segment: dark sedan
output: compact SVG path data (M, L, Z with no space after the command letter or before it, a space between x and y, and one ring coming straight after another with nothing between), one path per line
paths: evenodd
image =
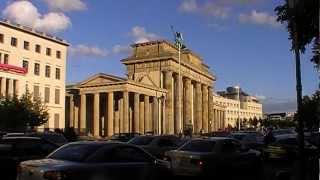
M127 143L132 144L140 147L144 149L150 153L158 158L163 159L164 157L165 152L167 151L176 149L182 145L185 141L176 136L170 135L167 135L163 136L139 136L134 138Z
M251 149L255 149L261 151L263 148L264 143L263 142L263 135L257 132L234 132L229 135L229 137L236 139L243 145Z
M135 146L118 142L107 142L101 141L97 142L91 141L85 141L81 142L71 143L60 148L51 154L45 159L40 160L26 161L20 164L21 171L18 175L18 180L39 180L43 179L76 180L97 180L103 179L122 180L126 179L137 180L151 180L159 178L160 179L167 175L169 171L169 163L165 161L159 160L143 150Z
M16 175L17 165L22 161L34 159L38 159L46 157L50 153L59 147L59 146L43 139L36 137L3 137L0 141L0 165L1 175L7 180L16 179Z
M229 179L233 176L241 176L251 174L256 180L258 177L260 172L261 162L260 153L257 151L247 149L242 147L240 143L236 140L230 138L220 137L212 137L214 138L202 139L194 139L190 141L181 147L179 149L167 152L166 154L171 161L172 170L175 175L192 176L206 176Z

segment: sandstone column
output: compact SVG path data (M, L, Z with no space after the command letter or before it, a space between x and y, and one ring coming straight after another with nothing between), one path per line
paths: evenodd
M159 130L158 132L159 126L158 128L159 120L159 105L158 98L154 96L153 99L153 116L152 120L153 118L152 125L152 131L155 133L153 134L158 134Z
M123 98L122 98L118 100L118 106L119 104L118 109L119 119L116 125L116 128L118 128L118 133L123 133Z
M202 117L203 115L203 123L202 127L204 131L204 132L208 132L208 126L209 128L208 123L208 89L206 85L204 85L202 86L203 90L202 88L203 92L203 96L202 100L203 106L202 113L203 111Z
M209 131L212 131L213 129L214 122L213 115L213 95L212 88L210 87L208 87L208 111L209 121L211 121L211 125L210 126Z
M69 127L75 127L74 118L74 102L75 98L74 100L74 95L71 94L70 98L69 109L70 109L69 118L70 122Z
M1 79L1 90L0 88L1 94L0 95L4 97L6 96L6 79L7 78L3 77Z
M87 132L86 125L87 125L86 122L86 94L81 94L81 98L80 113L81 113L80 116L80 129L79 127L80 132L85 133Z
M114 133L114 94L113 92L109 92L108 95L107 102L108 100L107 105L107 112L108 116L107 119L107 123L104 124L107 124L107 130L108 130L107 134L108 136L112 136Z
M145 132L150 132L151 129L150 126L151 123L149 122L151 121L150 116L150 105L149 100L150 102L150 97L147 95L145 95L144 98L144 118L145 128Z
M74 110L74 128L79 130L79 96L74 96L74 105L75 103Z
M172 78L172 71L165 71L165 88L168 92L166 98L165 105L166 109L165 114L166 114L165 121L165 126L164 133L167 134L173 134L174 132L174 127L173 110L173 100L172 93L173 89Z
M14 96L18 97L19 95L19 86L17 85L19 85L18 81L19 82L18 80L14 80Z
M196 124L195 128L196 127L194 132L197 133L199 133L202 128L202 98L201 83L197 82L196 85L196 105L195 103L196 107Z
M181 103L180 101L182 94L183 96L181 87L182 87L181 83L181 79L177 74L175 77L174 100L175 110L174 119L174 133L177 134L180 132L181 128L181 121L180 123L181 117L181 105L182 101Z
M133 132L140 132L139 123L139 112L140 106L139 108L140 104L140 94L138 93L134 93L134 119L133 128Z
M145 133L145 128L144 113L144 101L141 101L139 104L139 132L143 134Z
M128 91L124 91L123 94L123 131L124 133L128 133L129 131L129 95Z
M191 124L192 122L192 103L191 105L192 101L192 97L193 99L192 92L192 88L191 79L187 78L185 80L186 94L184 100L185 100L184 104L185 102L185 122L184 120L185 124L183 125L186 125L186 123Z
M93 110L94 108L93 121L93 134L95 137L99 137L100 135L100 95L99 93L95 93L94 96L94 105Z
M9 79L8 94L9 97L13 97L14 93L14 80L13 79Z

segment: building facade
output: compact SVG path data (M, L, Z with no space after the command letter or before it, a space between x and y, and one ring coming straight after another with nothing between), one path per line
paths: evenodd
M228 87L226 91L222 91L218 92L217 93L214 97L214 101L215 103L223 105L225 108L225 127L229 126L233 127L237 127L238 125L238 119L240 119L240 122L247 121L251 119L261 119L263 118L263 114L262 105L256 97L249 95L241 90L234 87Z
M35 96L41 98L48 108L49 116L49 121L43 126L47 128L65 128L65 75L67 51L68 43L58 38L18 24L14 24L5 20L0 22L0 74L1 86L0 90L1 96L11 97L14 96L20 96L26 92L27 90Z

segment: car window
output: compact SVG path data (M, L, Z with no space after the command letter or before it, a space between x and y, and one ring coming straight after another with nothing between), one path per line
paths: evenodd
M232 153L237 151L240 150L241 146L241 144L236 141L231 140L227 140L222 143L221 152L226 153Z
M180 150L184 151L199 152L212 152L214 148L215 144L215 142L214 141L200 140L193 140L191 141L180 148Z
M178 146L172 141L174 140L168 139L159 139L157 144L158 144L159 147L173 147Z
M154 137L148 136L142 136L134 138L128 142L130 143L128 144L141 145L149 145L154 139Z
M98 149L102 147L102 145L98 144L69 144L64 146L48 156L48 158L62 160L74 161L78 162L82 162L89 156L95 153Z
M150 158L146 153L139 149L132 147L117 147L115 148L106 154L105 155L105 160L108 162L150 162Z

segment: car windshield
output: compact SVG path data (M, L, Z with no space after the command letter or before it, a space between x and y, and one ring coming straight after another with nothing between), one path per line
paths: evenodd
M148 136L142 136L144 137L140 136L142 137L137 137L132 139L129 143L131 144L138 145L147 145L151 143L154 139L154 137Z
M191 141L180 148L180 150L184 151L199 152L212 152L215 145L215 143L214 141L200 140L194 140L192 141Z
M71 161L82 162L90 155L97 151L98 149L102 147L102 145L100 144L70 144L65 146L64 146L48 156L48 158L54 159Z
M231 137L241 141L246 135L244 134L232 134Z

